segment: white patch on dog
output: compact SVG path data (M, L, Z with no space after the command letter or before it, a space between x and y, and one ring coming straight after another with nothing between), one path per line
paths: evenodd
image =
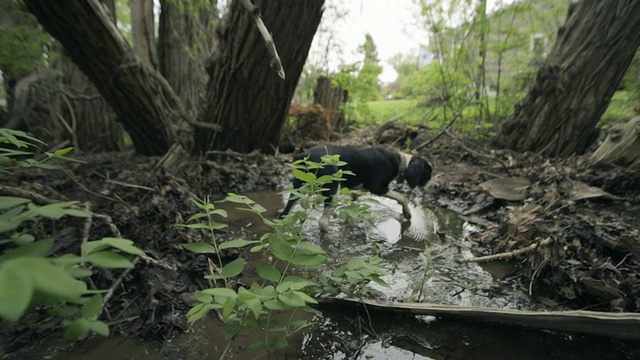
M413 156L413 155L402 152L399 152L400 160L399 171L402 172L407 169L408 166Z

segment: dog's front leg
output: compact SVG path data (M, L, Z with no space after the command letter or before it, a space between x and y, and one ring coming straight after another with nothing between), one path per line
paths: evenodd
M327 195L324 201L324 206L322 215L318 222L321 233L326 233L328 232L331 215L333 211L333 195L338 191L334 189L330 189L331 193Z
M411 219L411 212L409 204L409 201L406 196L401 193L391 190L388 191L388 192L384 194L384 196L395 200L399 202L402 207L403 211L403 216L407 219Z

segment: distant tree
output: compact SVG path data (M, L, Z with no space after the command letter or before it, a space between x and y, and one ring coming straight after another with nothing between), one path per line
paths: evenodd
M133 42L133 46L138 56L147 67L154 69L157 67L158 61L155 43L154 0L128 0L131 11L131 22Z
M212 46L214 39L214 29L217 22L217 0L188 1L170 0L160 0L161 10L159 20L158 53L160 73L165 77L189 113L195 117L204 98L205 87L208 78L205 68L205 61L211 56Z
M50 50L53 44L48 35L39 28L36 19L25 11L18 1L6 1L0 1L0 68L2 74L4 89L6 93L8 110L12 110L15 98L15 88L19 80L25 77L43 65L43 46Z
M502 128L496 140L499 145L521 151L533 151L549 156L567 156L584 151L595 140L594 129L629 66L640 43L640 2L635 0L601 1L582 0L570 6L565 25L558 31L558 39L544 63L537 73L536 80L523 101L516 105L515 113Z
M365 102L380 99L380 87L378 82L378 78L382 71L382 68L379 63L377 48L371 35L367 33L366 35L364 44L360 47L360 51L364 56L363 64L358 73L352 95L361 101Z

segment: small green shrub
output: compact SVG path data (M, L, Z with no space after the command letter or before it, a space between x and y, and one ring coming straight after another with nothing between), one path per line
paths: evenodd
M193 252L215 254L219 264L223 264L220 254L223 249L251 247L249 251L263 253L274 260L254 264L260 280L247 287L241 286L236 289L229 288L229 279L241 275L247 263L242 257L220 266L212 266L213 272L205 278L219 282L220 287L201 290L195 293L196 303L187 314L190 323L199 320L211 310L219 311L224 319L230 326L224 335L230 341L247 329L257 329L264 332L264 339L251 345L251 349L273 349L285 347L287 343L286 338L309 325L306 321L292 319L297 311L316 312L311 306L317 303L312 295L320 293L343 293L353 297L361 297L369 291L364 285L370 281L387 286L380 277L386 274L379 258L364 259L354 258L332 271L319 271L316 276L302 275L300 271L313 269L320 270L327 265L327 254L322 248L307 239L302 230L311 209L323 202L322 189L331 182L343 180L344 176L351 176L350 172L341 170L331 175L317 176L317 170L327 165L340 166L346 164L340 161L338 155L326 155L319 164L308 160L298 160L290 165L294 176L303 182L301 188L286 191L298 197L302 210L292 212L282 219L273 220L262 216L266 209L245 196L230 194L222 201L238 204L242 210L257 214L270 229L258 240L235 240L220 242L216 239L214 231L227 226L213 217L227 217L226 212L209 201L194 202L201 211L192 216L183 226L194 229L207 229L212 237L212 243L204 242L183 244L184 248ZM368 206L351 202L337 205L335 212L339 218L365 220L370 216ZM286 323L274 318L273 313L286 312L292 314ZM344 188L340 190L343 195L360 194Z
M55 242L54 237L43 229L43 219L57 220L66 216L86 218L92 215L77 207L77 202L54 203L42 206L36 205L29 199L20 197L0 196L0 319L11 321L20 321L28 310L45 306L52 315L63 319L66 330L64 337L69 340L84 337L91 331L106 336L110 333L108 325L98 319L103 307L102 291L88 289L85 280L93 274L92 268L119 269L132 268L133 264L126 257L112 250L134 255L144 255L142 251L134 246L132 241L118 238L107 238L82 244L80 254L67 254L56 256L49 254ZM0 171L8 173L19 168L34 167L56 169L55 165L46 162L51 159L64 159L70 148L58 150L42 160L33 160L32 153L24 150L41 142L20 131L0 129L0 143L12 145L0 148Z

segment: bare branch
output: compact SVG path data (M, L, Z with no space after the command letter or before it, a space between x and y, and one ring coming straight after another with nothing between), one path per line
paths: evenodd
M240 0L240 2L245 9L254 17L254 21L256 22L256 26L265 41L265 45L272 57L270 61L270 67L275 68L280 78L284 80L285 78L285 72L276 48L275 43L271 35L263 21L260 13L259 8L252 4L250 0Z

